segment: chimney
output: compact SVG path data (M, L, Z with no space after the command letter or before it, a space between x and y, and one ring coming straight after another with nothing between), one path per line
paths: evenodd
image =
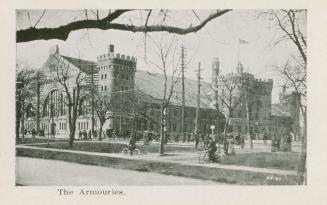
M108 53L111 54L109 53L114 53L114 45L112 44L110 44L108 48Z

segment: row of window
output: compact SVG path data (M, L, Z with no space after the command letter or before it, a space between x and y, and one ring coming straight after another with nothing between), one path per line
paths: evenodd
M40 125L41 129L42 130L47 130L48 128L48 124L46 123L41 123L41 127Z
M78 129L81 130L88 130L88 127L89 123L87 122L78 122Z
M129 87L127 86L121 86L120 89L120 91L125 91L129 90ZM101 87L101 91L107 91L107 86L105 85L101 85L100 89Z
M114 76L115 79L129 80L129 76L128 75L120 74L119 77L116 73ZM101 74L101 80L106 79L107 79L107 74ZM131 80L133 80L133 76L131 76Z
M119 65L106 65L102 66L98 66L98 69L102 70L113 69L111 68L116 69L122 69L120 70L124 69L128 71L129 72L133 72L133 68L131 67Z
M107 74L101 74L101 79L107 79Z
M101 84L101 91L107 91L107 86L106 85L102 86Z
M67 124L63 122L59 122L59 129L62 130L66 130L67 128Z
M129 90L129 87L127 86L121 86L121 90L120 88L121 91L125 91Z

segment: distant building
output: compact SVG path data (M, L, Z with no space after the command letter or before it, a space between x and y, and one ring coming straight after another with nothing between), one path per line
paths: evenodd
M249 114L250 131L256 139L260 139L260 134L272 132L273 127L271 121L271 94L273 86L273 79L257 79L251 74L243 71L243 66L240 62L237 67L237 73L230 73L226 75L226 79L233 79L233 82L238 82L239 84L236 88L235 94L233 96L233 104L235 103L231 117L229 123L228 132L243 133L248 133L247 116ZM224 88L222 82L218 82L218 90L219 88L222 92ZM246 107L248 102L248 113ZM222 101L218 103L223 104Z
M279 95L279 99L280 103L273 106L278 107L278 108L289 116L289 128L288 132L292 132L293 134L294 140L301 140L303 135L303 126L304 128L303 116L301 113L300 103L302 99L300 94L293 91L288 93L286 91L286 86L283 86L283 90L282 91Z

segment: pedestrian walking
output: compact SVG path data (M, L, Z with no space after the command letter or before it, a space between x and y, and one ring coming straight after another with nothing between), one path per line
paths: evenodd
M199 134L195 132L194 134L195 140L195 149L198 149L199 139Z
M51 123L51 138L55 138L56 131L55 133L56 126L56 123Z
M94 130L94 137L97 138L97 130Z
M132 134L130 137L129 142L129 148L128 148L130 152L131 155L133 155L133 152L136 148L136 139L135 135Z
M230 155L234 155L235 154L234 141L233 139L229 139L228 142L228 148L227 153Z
M292 136L290 132L287 137L287 141L288 151L291 152L292 152Z
M33 128L31 132L32 132L32 138L35 139L36 132L34 128Z
M240 144L242 149L244 149L245 143L245 139L244 135L241 135L240 138Z
M86 130L83 130L83 136L84 140L87 140L87 134Z
M92 140L92 132L93 131L89 130L88 135L88 140Z
M227 154L228 154L228 137L226 136L224 136L223 145L224 149L224 153Z
M267 144L268 136L268 135L265 131L263 134L263 142L265 146Z
M215 162L217 161L216 156L217 147L214 139L210 138L209 141L208 146L208 150L209 162Z

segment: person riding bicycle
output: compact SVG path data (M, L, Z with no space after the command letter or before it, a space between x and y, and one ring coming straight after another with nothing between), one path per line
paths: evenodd
M214 139L212 138L210 138L208 146L208 149L209 161L214 162L216 161L216 157L215 154L217 150L217 147Z
M135 135L131 135L130 139L129 140L129 148L128 148L132 156L134 150L136 149L136 139Z

